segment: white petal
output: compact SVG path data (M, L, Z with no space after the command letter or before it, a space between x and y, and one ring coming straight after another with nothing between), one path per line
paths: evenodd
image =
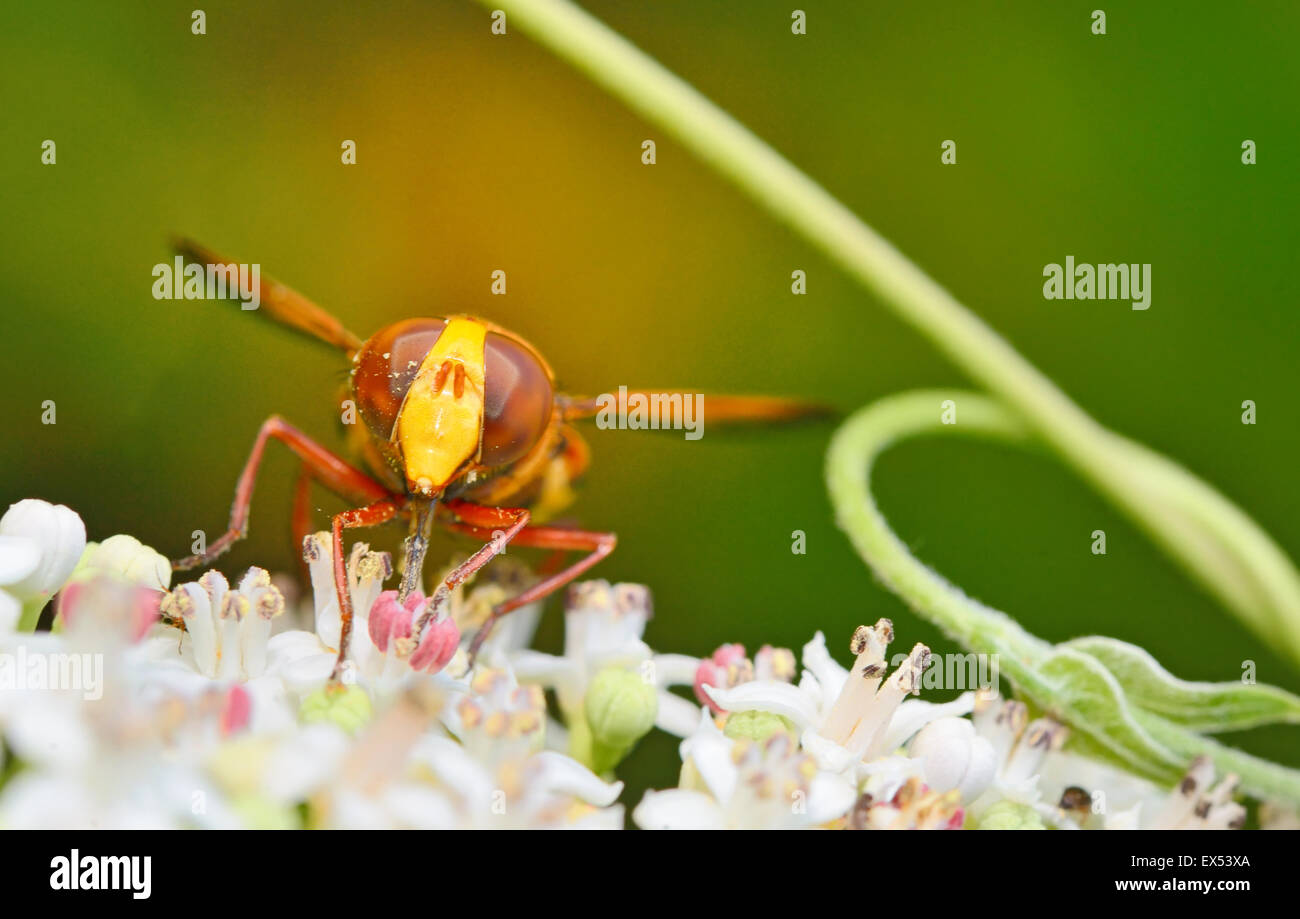
M1140 821L1141 804L1139 803L1128 809L1116 813L1105 818L1104 825L1107 830L1134 830L1139 829Z
M445 795L430 787L404 781L388 789L383 795L384 808L400 825L413 829L452 829L457 827L460 821L454 807Z
M991 743L985 738L977 736L973 742L971 760L966 775L959 788L959 792L963 801L968 802L976 798L995 781L999 763L996 751Z
M908 779L921 776L921 764L916 760L900 755L891 755L858 766L855 772L863 790L879 800L891 800Z
M301 630L290 630L270 636L267 646L267 670L271 671L307 657L337 651L326 646L315 633Z
M337 660L336 653L328 651L324 651L287 660L273 669L268 668L268 672L272 672L280 677L289 691L299 695L303 695L320 688L331 676Z
M39 772L27 770L19 773L8 783L0 796L0 825L13 829L56 829L81 830L98 827L97 815L98 810L88 791L75 773L69 774Z
M41 548L36 540L22 536L0 535L0 586L19 584L35 572L41 561Z
M624 809L622 805L599 808L580 818L568 826L569 829L580 830L622 830L625 824L624 817Z
M328 816L330 828L349 830L374 830L394 828L391 816L384 807L381 801L371 796L362 794L354 789L345 787L336 791L332 798Z
M691 656L678 654L658 654L653 656L655 681L658 687L683 686L693 686L695 675L700 663L699 659Z
M834 700L838 697L850 672L834 660L827 650L823 633L818 631L812 640L802 648L802 658L803 666L814 675L821 687L822 697L827 700Z
M753 680L725 690L705 684L704 691L723 709L730 712L756 710L774 713L791 719L800 730L816 723L818 719L816 706L807 693L798 687L779 681L765 681Z
M854 767L860 759L853 752L821 735L813 728L809 728L801 735L801 744L804 750L813 757L819 769L833 773L842 773Z
M957 788L963 801L971 802L991 785L997 773L998 757L992 744L978 733L968 719L948 716L934 720L917 733L909 746L909 754L921 763L923 779L932 790L943 793Z
M701 713L698 729L680 745L680 752L683 762L690 759L716 800L724 804L733 796L738 778L738 769L732 757L733 743L717 728L708 709L704 709Z
M16 707L7 726L6 741L19 758L35 764L42 764L54 767L78 768L89 762L94 753L93 737L79 716L80 703L66 696L45 690L33 690L25 694L26 701Z
M725 829L725 816L720 806L704 793L676 789L661 791L648 791L633 812L633 821L642 829L712 830Z
M184 591L193 605L192 614L184 617L185 626L184 643L192 652L196 670L211 678L216 674L218 659L218 643L214 613L209 595L197 581L181 585L178 589Z
M624 787L622 782L606 783L586 767L566 755L551 751L544 751L534 755L531 760L543 769L538 779L546 789L552 792L576 797L587 803L602 807L614 804Z
M639 668L641 664L653 657L649 646L639 640L633 640L614 647L594 650L589 653L587 660L587 672L592 675L606 668L630 669Z
M22 604L14 597L0 588L0 635L13 631L21 618Z
M567 658L532 650L523 650L509 654L510 666L519 681L539 684L543 686L554 686L560 679L574 671L573 663Z
M845 815L853 806L858 796L854 783L843 776L819 771L813 778L810 784L807 806L807 816L810 823L817 825L827 823Z
M969 715L973 709L974 693L968 692L947 703L938 704L916 699L907 700L901 703L891 719L884 735L882 749L888 752L896 750L905 744L907 740L927 725L941 718Z
M659 703L655 723L656 727L672 735L683 738L689 736L699 722L700 714L700 707L666 690L659 690L657 695Z
M490 812L496 784L489 771L456 742L444 737L424 736L412 751L411 757L424 764L472 810L480 810L485 813Z
M303 800L333 777L349 747L349 737L341 728L329 723L308 725L290 736L269 756L263 772L262 787L267 796L282 803L293 803Z
M262 616L256 609L252 609L239 624L237 653L241 663L240 676L245 679L254 678L262 675L266 670L268 659L268 643L272 625L271 620Z
M243 685L250 698L250 720L249 729L253 732L259 734L279 733L293 729L298 722L298 707L289 700L282 680L274 676L263 676L249 680Z
M1072 786L1080 787L1092 794L1104 792L1108 809L1116 813L1139 802L1146 803L1149 813L1154 813L1164 801L1165 790L1144 779L1097 760L1064 751L1058 751L1044 758L1039 774L1039 786L1046 800L1053 803L1059 800L1065 789Z

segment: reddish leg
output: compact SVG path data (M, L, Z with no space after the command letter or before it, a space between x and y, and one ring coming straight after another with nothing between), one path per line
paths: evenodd
M450 572L434 592L432 598L413 630L416 635L420 634L425 624L436 615L449 600L450 592L464 582L504 549L528 524L532 514L525 508L499 508L477 505L458 499L453 499L445 503L446 509L460 518L471 531L484 533L484 546ZM448 523L455 529L456 524Z
M614 533L587 531L569 528L540 526L524 528L509 540L513 545L530 546L565 551L585 551L589 553L567 568L548 576L527 590L497 606L471 643L469 653L472 662L498 620L514 610L549 596L581 575L614 551L617 539ZM490 542L494 536L493 530L467 522L461 523L450 523L449 528Z
M347 655L352 625L353 613L346 571L346 560L343 550L343 529L374 526L387 522L399 513L401 507L395 499L385 499L364 507L343 512L335 516L332 523L333 572L341 619L340 646L331 681L337 683L340 679L342 667Z
M227 532L206 547L207 551L172 562L174 570L186 570L209 563L229 549L234 543L246 535L249 511L257 474L267 442L273 438L286 444L301 460L311 476L351 503L366 505L393 497L388 489L311 439L306 435L277 416L271 416L262 426L239 479Z

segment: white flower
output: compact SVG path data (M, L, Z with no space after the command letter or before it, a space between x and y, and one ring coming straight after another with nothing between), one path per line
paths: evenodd
M209 679L246 681L262 675L266 670L273 618L284 612L284 599L264 569L250 568L233 591L221 572L209 570L196 582L182 584L163 601L162 613L184 628L179 637L179 653L187 665Z
M588 687L598 672L613 667L639 671L658 688L656 726L679 737L693 732L699 716L699 707L667 691L670 686L692 684L699 660L683 655L655 655L642 639L647 621L652 615L649 589L637 584L610 585L607 581L595 580L572 585L566 599L564 655L556 656L526 649L507 655L510 665L521 682L529 682L553 689L567 723L583 716L583 703Z
M462 631L455 624L482 610L485 604L474 592L466 601L459 588L448 596L449 607L442 615L426 620L428 598L413 592L406 605L395 605L395 595L383 593L383 582L393 573L389 554L371 551L366 543L354 544L345 571L354 616L342 680L363 685L376 697L389 698L399 693L413 680L435 673L441 681L459 681L468 669L466 653L455 650L454 633ZM287 632L272 638L272 652L284 660L279 670L290 690L304 694L323 685L335 669L341 637L341 618L333 574L332 534L322 530L304 541L304 557L309 566L315 612L315 632ZM381 595L385 597L382 622L370 621Z
M845 670L827 653L824 637L819 631L803 649L802 659L805 669L798 686L779 680L752 680L724 690L705 685L704 690L721 708L729 712L753 710L768 711L790 719L801 733L802 748L814 756L820 768L837 774L852 771L860 778L873 772L867 764L897 749L926 723L942 716L968 712L974 700L970 693L943 705L904 700L909 693L919 693L921 677L931 654L925 646L917 644L907 658L886 681L885 649L893 636L892 623L882 618L875 626L856 629L850 648L857 657L851 670ZM906 776L895 774L898 783Z
M929 788L919 776L911 776L888 797L867 791L857 800L846 824L846 829L863 830L949 830L962 828L965 815L956 789L942 792Z
M330 532L322 531L305 538L303 549L311 580L315 617L315 632L291 631L274 636L272 652L277 656L277 671L291 691L303 694L322 687L336 668L341 637L342 621L333 574L332 538ZM385 674L386 657L369 639L369 614L383 588L383 583L392 573L391 559L387 553L370 551L366 543L357 543L353 547L346 566L346 576L353 615L348 657L350 672L344 674L345 679L375 679Z
M354 829L392 827L423 829L622 829L623 807L615 805L623 783L606 783L582 765L558 752L546 751L494 765L485 763L451 739L426 735L411 752L410 767L420 777L410 776L385 784L368 794L351 787L342 787L331 805L329 826Z
M66 582L81 556L86 544L85 527L79 516L67 507L35 499L26 499L12 505L0 520L0 630L10 630L19 625L30 631L43 606Z
M1203 755L1195 759L1180 782L1171 790L1102 762L1063 751L1049 756L1042 768L1040 782L1045 798L1058 802L1053 808L1040 804L1038 808L1047 822L1066 828L1143 829L1238 829L1245 823L1246 809L1231 799L1239 778L1231 773L1215 784L1215 770L1211 760Z
M9 828L138 828L231 827L239 825L224 807L220 794L197 766L197 757L222 735L238 729L247 708L242 693L218 690L188 699L157 691L141 661L131 657L133 592L107 582L91 581L76 621L63 634L12 635L0 647L5 655L58 664L58 680L37 686L7 687L0 694L0 737L8 752L24 765L0 790L0 825ZM101 694L88 696L83 685L64 685L67 676L93 665Z
M283 613L285 600L265 569L251 567L233 590L222 573L211 569L196 581L183 584L164 597L160 608L164 619L132 655L148 681L163 691L191 698L211 690L213 682L242 684L250 700L252 723L260 730L282 727L297 719L297 707L291 700L282 673L303 656L304 633L285 632L272 636L272 621Z
M699 789L690 787L648 792L633 813L633 820L642 829L789 829L821 826L847 815L858 795L852 782L844 777L819 770L812 757L800 752L794 739L782 730L761 741L727 739L707 711L701 713L698 730L680 744L685 776L698 777Z
M623 787L621 782L607 783L571 758L551 751L538 751L545 728L545 701L538 687L520 687L508 671L485 669L475 672L468 694L448 693L431 681L417 684L403 693L349 751L320 804L324 825L343 828L402 827L428 829L473 828L622 828L623 808L614 805ZM458 739L432 734L427 728L431 714L450 726Z
M710 657L700 660L696 669L693 687L698 700L717 714L721 714L722 710L705 691L706 685L715 689L725 689L754 680L777 680L788 683L798 674L794 656L791 650L764 645L755 656L753 661L748 659L743 645L734 643L721 645Z
M1050 718L1039 718L1030 723L1026 704L1015 700L1002 700L993 692L981 691L976 697L972 719L975 730L992 746L996 768L995 776L985 791L970 803L969 810L977 819L998 801L1009 801L1032 808L1045 818L1049 818L1051 809L1045 805L1040 785L1040 773L1052 755L1061 749L1069 735L1067 728Z
M997 756L991 743L977 733L973 724L968 719L949 716L931 722L919 731L909 745L909 755L920 762L922 776L930 789L940 792L956 789L963 801L972 801L993 782L997 771Z

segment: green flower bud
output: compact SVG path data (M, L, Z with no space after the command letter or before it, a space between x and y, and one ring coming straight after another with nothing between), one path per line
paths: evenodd
M99 575L110 575L128 582L160 590L167 590L170 585L172 574L170 562L163 555L129 535L120 534L109 537L100 543L88 542L71 576L72 581L90 580Z
M774 713L756 710L732 712L728 715L723 731L725 736L734 740L745 739L756 741L764 741L781 731L794 736L796 732L795 725L789 719Z
M657 693L654 685L646 681L639 673L618 668L607 668L596 675L589 686L584 701L585 718L591 734L591 766L598 774L611 770L654 725L658 707Z
M1046 828L1032 807L1009 800L1002 800L991 806L979 819L977 829L984 830L990 829L999 830L1042 830Z
M305 724L332 722L350 733L356 733L372 716L371 702L365 691L357 686L327 687L312 693L303 699L300 709L300 717Z

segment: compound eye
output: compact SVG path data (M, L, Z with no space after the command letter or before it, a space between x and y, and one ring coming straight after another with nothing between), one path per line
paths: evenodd
M521 458L539 441L549 425L553 409L553 389L549 373L539 357L523 343L496 332L489 332L485 345L485 389L484 426L481 463L488 466L502 466Z
M444 319L418 318L403 321L383 328L368 340L357 353L353 375L353 387L359 413L370 431L382 441L390 440L402 403L425 357L439 338L447 323Z

